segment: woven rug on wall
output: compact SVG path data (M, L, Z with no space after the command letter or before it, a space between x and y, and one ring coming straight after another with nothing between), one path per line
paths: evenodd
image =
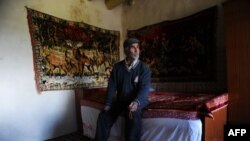
M140 59L146 63L149 67L152 73L152 78L153 82L185 82L210 81L214 80L215 72L215 56L216 42L216 38L217 7L215 6L204 10L189 16L174 20L169 21L165 21L158 23L150 25L145 26L138 29L132 30L128 30L128 36L138 38L141 42L141 54Z
M119 52L120 32L101 28L81 22L69 21L28 8L27 9L27 15L28 23L31 39L33 53L33 57L35 76L36 83L38 91L59 90L82 88L105 87L107 86L107 81L113 64L119 60Z

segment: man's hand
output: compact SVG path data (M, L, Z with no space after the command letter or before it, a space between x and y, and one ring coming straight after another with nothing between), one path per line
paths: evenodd
M129 118L129 119L133 119L133 117L132 112L136 111L138 107L138 102L134 101L130 103L132 104L129 105L129 116L128 114Z
M129 106L129 111L133 112L137 110L138 106L138 102L134 101L133 100Z
M109 105L105 105L104 109L102 109L106 112L110 110L110 106Z

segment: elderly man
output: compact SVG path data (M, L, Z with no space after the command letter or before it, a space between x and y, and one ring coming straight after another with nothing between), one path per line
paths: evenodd
M139 60L140 51L139 44L139 40L135 38L129 38L124 41L124 50L126 57L125 59L119 62L114 65L109 79L106 104L103 110L99 115L98 119L95 140L98 141L107 141L109 136L110 130L113 124L121 113L125 112L125 137L126 141L140 141L141 127L141 114L142 110L148 103L148 96L151 83L151 74L146 64Z

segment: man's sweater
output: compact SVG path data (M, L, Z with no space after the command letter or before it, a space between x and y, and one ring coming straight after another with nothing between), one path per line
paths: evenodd
M129 70L126 66L125 60L119 62L114 65L109 79L108 85L108 89L106 105L112 105L113 96L117 93L117 100L120 102L131 102L134 100L138 102L139 106L143 106L147 105L148 101L148 96L151 83L151 74L146 64L138 60L138 62L133 68Z

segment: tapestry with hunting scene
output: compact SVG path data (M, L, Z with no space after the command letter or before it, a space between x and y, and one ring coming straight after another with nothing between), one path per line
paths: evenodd
M28 8L27 9L27 16L32 45L34 66L36 83L38 91L57 90L80 88L106 87L108 78L113 64L119 60L119 48L120 32L111 30L104 29L81 22L68 21Z
M164 21L156 24L145 26L141 28L133 30L128 30L128 37L134 37L138 38L141 42L141 60L147 63L152 73L152 80L155 82L180 82L203 81L211 81L214 79L215 69L215 65L214 61L215 55L215 42L217 11L217 7L211 7L211 8L204 10L192 15L183 18L170 21Z

